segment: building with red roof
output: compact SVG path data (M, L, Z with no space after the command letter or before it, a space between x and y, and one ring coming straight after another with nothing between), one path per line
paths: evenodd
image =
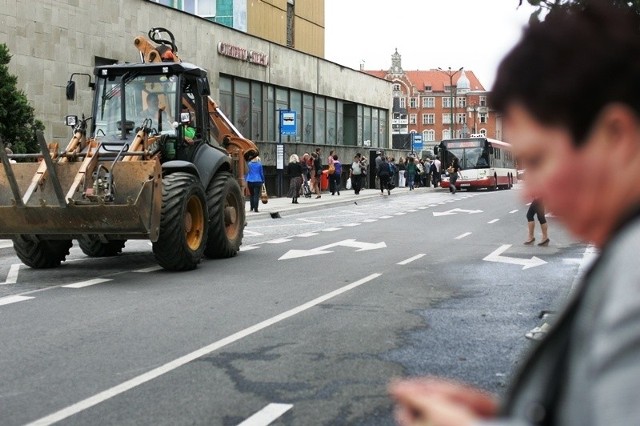
M472 70L458 69L436 69L407 71L402 68L401 57L397 50L392 55L391 67L387 70L360 70L366 73L389 81L393 83L392 135L395 149L407 149L406 143L410 140L410 133L422 134L424 150L428 152L443 139L468 137L472 134L483 134L488 137L502 140L502 127L501 118L486 104L489 94Z

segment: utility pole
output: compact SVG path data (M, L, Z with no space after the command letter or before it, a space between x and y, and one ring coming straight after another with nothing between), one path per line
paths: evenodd
M437 70L449 76L450 82L450 139L454 138L454 118L453 114L454 104L453 81L453 77L459 72L463 71L463 67L460 67L457 71L453 71L450 66L446 71L439 67L438 66Z

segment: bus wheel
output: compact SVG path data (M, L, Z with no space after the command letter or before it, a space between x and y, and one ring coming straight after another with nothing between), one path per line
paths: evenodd
M495 191L498 190L498 182L497 175L494 175L494 184L489 188L491 191Z
M506 189L512 189L513 185L513 176L510 172L508 175L509 181L508 188Z

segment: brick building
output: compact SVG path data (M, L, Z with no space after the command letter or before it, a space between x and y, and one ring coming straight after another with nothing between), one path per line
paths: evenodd
M467 137L473 134L483 134L494 139L502 139L502 127L501 118L488 107L487 100L489 94L472 71L462 69L451 70L433 69L422 71L405 71L402 67L400 55L397 50L392 56L391 67L387 70L361 70L369 74L389 81L393 84L392 137L394 141L394 148L407 149L406 143L411 133L421 134L424 147L423 154L431 154L433 146L443 139Z

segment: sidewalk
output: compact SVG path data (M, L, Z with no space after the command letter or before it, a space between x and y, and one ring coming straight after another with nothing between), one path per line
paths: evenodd
M364 189L357 195L351 190L343 189L339 195L333 195L329 192L325 191L321 194L321 198L317 199L314 193L311 198L306 198L302 197L298 198L298 204L292 204L291 198L285 197L278 197L270 198L267 204L260 203L258 213L249 211L249 203L247 199L246 204L246 214L247 220L259 218L269 217L276 214L283 215L316 210L328 206L347 204L352 204L361 200L365 200L382 197L379 189ZM406 194L410 192L408 187L397 187L391 191L390 197ZM420 187L415 189L416 192L448 191L447 189L430 187L428 188ZM388 197L385 190L384 197Z

